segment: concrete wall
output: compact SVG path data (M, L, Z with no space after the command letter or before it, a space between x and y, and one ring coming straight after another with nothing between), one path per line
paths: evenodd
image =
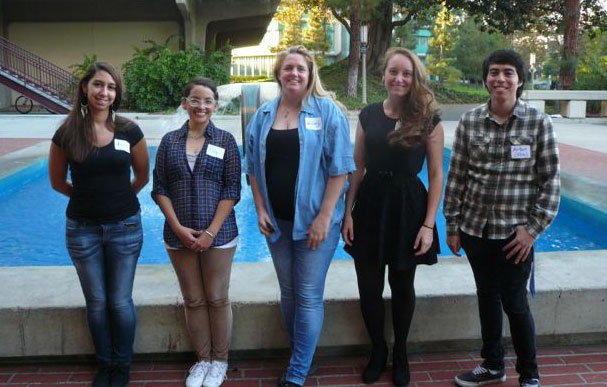
M73 23L10 23L8 30L8 38L14 43L66 69L72 64L82 62L84 55L96 54L99 60L107 61L119 67L133 56L135 47L146 47L144 40L153 40L162 44L170 35L179 35L179 24L174 22L75 22ZM170 43L171 48L178 49L178 39L172 39Z
M8 39L25 49L53 63L66 70L70 71L69 66L83 61L85 55L97 55L98 60L107 61L119 68L134 55L134 47L142 48L147 46L143 41L152 40L158 43L164 43L168 37L175 34L176 38L170 40L169 46L176 51L179 47L179 39L180 27L178 22L94 22L38 23L21 22L8 24ZM20 95L15 92L11 92L11 103ZM0 104L2 100L2 92L0 88Z
M74 268L67 267L46 267L0 268L0 336L3 340L0 350L0 357L40 356L92 354L93 350L86 323L83 297ZM535 317L538 340L541 344L603 343L607 341L607 282L604 275L607 269L607 250L594 251L540 253L536 255L536 273L537 295L530 305ZM410 352L479 348L480 330L473 276L465 258L441 258L439 264L432 266L420 266L416 275L417 306L409 337ZM279 290L272 263L242 263L233 265L230 293L234 315L234 324L231 350L236 351L284 351L288 344L279 309ZM178 283L172 267L164 265L138 267L135 279L134 298L138 315L135 348L136 354L188 352L192 350L185 326ZM337 260L332 263L327 277L325 319L319 343L320 352L359 348L369 343L360 313L354 268L351 260ZM387 300L386 333L391 336L390 304ZM506 325L503 334L510 336ZM385 297L390 298L386 288Z
M10 89L0 84L0 109L6 108L6 107L10 106ZM0 0L0 36L6 37L5 30L5 20L4 22L5 17L3 7L3 0Z

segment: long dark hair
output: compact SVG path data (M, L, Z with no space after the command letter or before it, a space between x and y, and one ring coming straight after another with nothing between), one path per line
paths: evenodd
M389 61L396 55L403 55L411 61L413 68L413 79L410 90L404 100L402 105L399 110L399 123L397 128L388 135L390 145L395 145L405 147L412 147L424 142L433 129L433 117L439 113L433 92L426 83L426 74L424 66L417 56L411 51L407 49L399 47L392 47L387 50L384 58L383 71L385 73Z
M74 106L59 128L60 144L67 157L77 162L83 162L93 149L95 140L93 125L90 114L82 114L81 108L88 103L87 96L84 92L83 88L94 76L98 71L106 71L112 78L116 85L116 95L113 103L110 107L111 111L106 120L106 126L110 129L116 131L124 130L131 126L132 122L124 117L120 117L116 115L114 120L111 113L117 111L121 103L123 87L120 75L116 69L110 64L106 62L95 62L88 69L78 84L74 100Z

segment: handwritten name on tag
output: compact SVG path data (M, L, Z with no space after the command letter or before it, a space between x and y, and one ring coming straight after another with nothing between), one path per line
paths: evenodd
M511 158L514 159L529 159L531 156L531 150L530 145L512 145L511 148Z
M114 139L114 144L115 150L122 151L124 151L130 154L130 144L128 141L119 139Z
M305 120L305 128L309 130L321 130L322 128L322 119L319 117L306 117Z
M212 157L223 159L225 153L225 149L211 144L209 144L207 148L207 150L206 154Z

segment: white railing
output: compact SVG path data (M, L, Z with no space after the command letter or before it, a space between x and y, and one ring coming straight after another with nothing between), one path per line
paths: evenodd
M274 63L276 58L276 54L266 54L262 55L233 55L231 63L231 76L248 76L261 75L272 76Z

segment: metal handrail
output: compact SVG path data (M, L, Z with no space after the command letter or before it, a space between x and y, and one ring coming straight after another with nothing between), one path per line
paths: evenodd
M53 96L70 103L71 105L78 83L78 79L69 72L46 60L16 45L3 37L0 37L0 68L13 74L20 78L24 83L28 83L44 91Z

